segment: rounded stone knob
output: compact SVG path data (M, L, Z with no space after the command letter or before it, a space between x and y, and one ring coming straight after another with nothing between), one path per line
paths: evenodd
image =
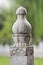
M27 10L23 7L19 7L16 11L16 14L19 15L23 15L27 14Z

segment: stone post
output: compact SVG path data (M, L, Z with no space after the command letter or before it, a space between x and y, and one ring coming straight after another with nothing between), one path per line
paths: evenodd
M16 12L17 18L16 22L14 23L12 28L13 34L14 45L11 47L10 48L10 56L11 54L10 59L10 65L34 65L34 59L33 52L33 48L29 43L31 36L31 25L27 20L25 14L26 16L27 12L25 8L23 7L19 7Z

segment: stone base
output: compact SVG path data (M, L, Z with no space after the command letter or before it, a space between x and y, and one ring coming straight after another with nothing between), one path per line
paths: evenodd
M10 59L10 65L34 65L34 57L32 56L11 56Z
M20 56L12 54L10 57L10 65L34 65L34 60L33 51L33 47L32 46L28 46L26 49L26 54L24 55L18 55Z
M10 65L27 65L27 56L12 56L11 58Z

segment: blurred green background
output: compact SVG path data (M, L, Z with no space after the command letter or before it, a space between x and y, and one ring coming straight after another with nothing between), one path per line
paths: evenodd
M10 8L9 9L6 7L1 7L0 5L0 44L6 45L4 44L10 44L8 45L12 44L12 26L16 19L16 9L21 6L25 7L27 10L27 15L26 16L28 21L31 23L32 27L32 37L35 43L37 44L41 41L39 40L43 40L43 0L12 0L12 2L10 4ZM4 2L5 0L2 1ZM1 0L0 1L1 3ZM2 3L2 5L3 5L3 4ZM7 3L7 5L8 5L8 4ZM13 5L12 6L12 4L13 4Z

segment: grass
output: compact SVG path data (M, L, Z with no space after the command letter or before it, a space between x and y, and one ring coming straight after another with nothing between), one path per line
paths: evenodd
M35 58L34 61L34 65L43 65L43 58Z
M5 56L0 56L0 65L10 65L9 62L10 62L9 59L10 61L9 57Z
M6 56L0 56L0 65L10 65L10 58ZM34 61L34 65L43 65L43 58L35 58Z

